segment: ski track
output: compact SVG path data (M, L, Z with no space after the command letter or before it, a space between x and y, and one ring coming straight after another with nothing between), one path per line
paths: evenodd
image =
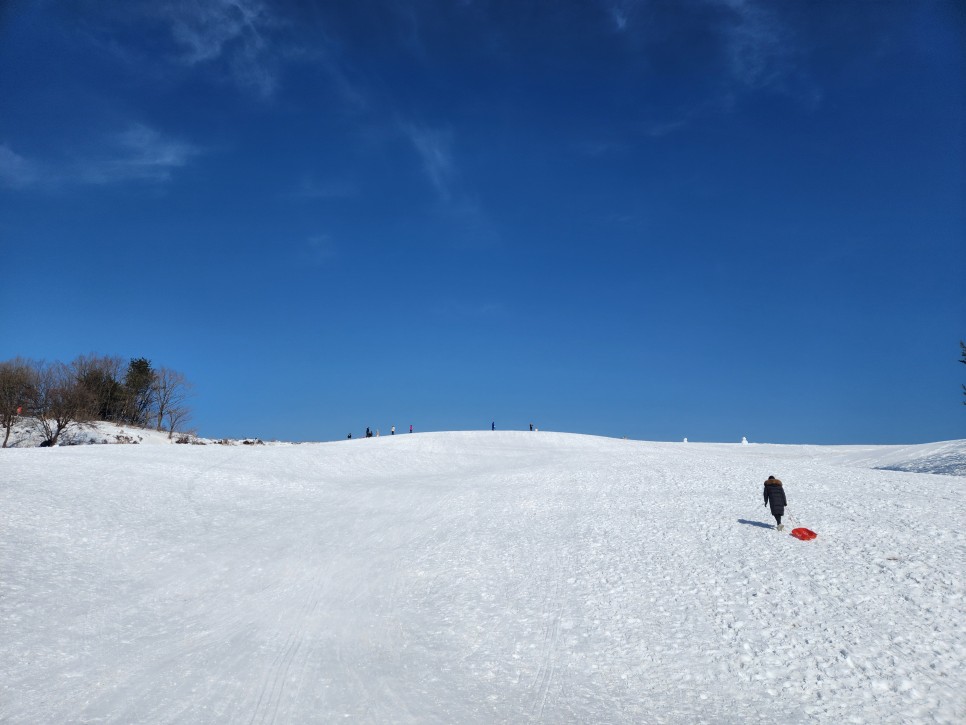
M963 577L966 566L965 478L871 469L877 452L817 447L645 443L542 433L429 434L291 447L108 447L0 452L0 626L0 722L270 723L307 722L536 722L711 723L756 721L894 723L966 721L966 628ZM777 530L761 499L761 481L771 473L786 481L790 516L820 533L816 542L801 542ZM962 449L946 443L944 460ZM890 449L889 465L903 465Z

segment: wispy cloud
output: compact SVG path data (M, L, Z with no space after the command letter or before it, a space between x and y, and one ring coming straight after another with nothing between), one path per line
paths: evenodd
M478 199L467 196L462 196L457 199L447 201L440 210L440 218L454 232L451 240L454 246L469 249L487 249L499 244L501 235L483 206Z
M282 194L283 198L310 200L344 199L354 196L359 192L356 184L350 181L342 179L333 179L320 181L311 176L304 176L293 190Z
M225 63L231 78L239 85L248 88L265 97L272 95L277 85L278 70L275 52L267 37L268 32L278 26L278 22L261 0L206 0L202 2L181 1L163 4L158 8L170 25L172 36L181 51L177 59L184 65L195 66L221 61Z
M615 28L618 32L622 32L627 29L630 21L630 13L635 3L631 0L622 0L618 2L610 2L606 5L606 9Z
M202 3L176 3L170 6L170 20L173 36L184 49L183 61L190 64L211 60L222 55L228 44L237 40L252 53L265 46L257 25L266 15L265 9L258 0L210 0Z
M304 250L304 257L308 263L318 266L325 264L335 257L337 253L336 245L330 235L326 234L317 234L308 238L305 243Z
M173 71L199 72L263 98L272 97L278 85L283 61L288 59L290 46L282 40L291 24L275 13L271 4L263 0L126 0L122 3L107 4L94 0L77 0L76 5L81 9L76 18L78 36L137 71L138 75L169 78Z
M182 141L165 137L156 130L137 123L109 140L105 156L89 159L85 164L84 179L93 183L112 183L131 180L138 181L161 182L168 181L174 171L187 165L190 160L200 152L198 148Z
M174 58L179 65L194 70L209 70L222 75L224 79L267 100L274 96L286 67L291 64L316 65L323 70L344 104L344 110L356 112L365 110L370 102L366 90L340 55L341 44L328 34L322 14L307 5L297 10L264 0L148 0L151 15L167 25L178 50Z
M505 316L508 310L504 302L489 302L475 303L451 297L436 299L429 307L429 312L439 318L452 320L457 319L464 320L468 322L482 322Z
M746 87L753 89L777 85L790 70L793 46L786 30L775 15L762 6L748 0L716 0L732 12L734 21L725 27L724 32L729 69L732 78Z
M698 80L682 102L676 100L670 117L649 119L644 125L644 132L653 138L666 136L686 127L705 114L727 111L745 94L763 91L785 94L811 106L821 97L805 68L806 54L787 19L781 13L781 4L770 4L761 0L693 0L680 6L653 0L601 0L601 10L611 22L614 32L624 38L643 66L670 67ZM700 52L692 55L684 45L691 38L701 39ZM680 39L675 43L666 42L670 33Z
M42 168L35 162L22 156L14 151L5 144L0 144L0 184L9 188L24 188L36 185L43 179Z
M183 141L166 137L156 130L141 124L134 124L123 131L107 137L97 146L88 148L68 159L51 160L25 157L6 145L0 145L0 183L9 188L53 188L71 185L104 185L126 182L162 183L170 180L175 171L187 165L201 150Z
M455 173L452 151L452 135L449 131L429 128L406 124L403 129L421 159L424 170L434 187L444 201L449 201L453 196L452 185L455 177Z
M617 29L622 31L626 28L628 19L625 13L621 8L613 7L611 10L611 16Z
M459 173L454 150L454 134L449 128L435 128L415 123L399 123L400 127L406 139L415 151L423 172L430 183L436 195L436 216L443 226L451 231L451 242L456 246L467 248L488 248L499 242L500 236L480 200Z

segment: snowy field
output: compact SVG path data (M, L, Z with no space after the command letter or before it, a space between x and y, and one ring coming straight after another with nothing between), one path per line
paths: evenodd
M650 443L541 432L409 434L322 444L248 446L106 445L0 450L0 723L497 723L840 723L966 723L966 441L909 447L847 447ZM770 473L784 480L792 519L820 533L817 540L804 543L776 530L761 497L762 482ZM938 470L948 475L876 468Z

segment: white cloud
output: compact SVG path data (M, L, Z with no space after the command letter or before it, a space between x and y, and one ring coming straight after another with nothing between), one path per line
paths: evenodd
M717 0L734 12L737 21L727 29L726 36L729 70L733 78L749 88L761 88L776 84L788 72L792 46L786 32L777 19L761 6L747 0Z
M190 69L204 69L223 76L225 80L266 100L274 96L286 63L318 64L328 75L333 86L342 97L347 110L358 111L367 108L369 100L364 89L353 77L351 70L340 60L339 43L329 37L324 28L312 24L312 13L286 12L275 3L264 0L146 0L149 16L167 26L179 52L172 62ZM312 31L309 36L302 35L299 23L308 21Z
M294 190L287 193L283 193L282 196L293 199L307 199L318 200L350 198L358 194L357 185L347 180L337 179L332 179L321 182L310 176L304 176Z
M34 162L16 153L5 144L0 144L0 184L9 188L22 188L36 185L43 177L40 167Z
M712 43L699 56L706 65L701 75L706 84L697 84L689 100L675 106L672 112L656 107L658 115L645 121L642 126L643 132L653 138L668 136L690 125L694 120L707 114L730 111L745 94L764 90L787 95L810 107L819 102L821 95L805 68L806 50L781 12L781 4L768 3L763 0L694 0L678 5L661 3L656 0L600 0L602 10L612 22L615 31L625 38L646 66L649 54L665 54L675 63L682 48L662 44L668 26L672 32L678 23L690 33L699 32Z
M306 240L306 251L307 261L316 265L322 265L335 257L337 253L337 249L332 238L327 234L318 234L310 237Z
M401 123L400 127L421 161L423 170L436 192L438 218L452 233L451 244L467 248L488 248L499 242L500 235L480 202L460 178L454 158L452 132L447 129L432 128L410 123Z
M619 4L613 4L608 7L608 11L615 28L619 32L625 31L629 22L628 9L626 1Z
M785 76L793 70L796 47L789 28L779 18L774 5L758 0L693 0L696 11L702 8L725 11L724 18L719 11L707 15L707 22L716 23L710 30L720 39L726 59L726 72L731 81L747 88L754 89L776 85L780 86ZM654 0L604 0L603 9L609 17L616 31L623 34L647 30L641 27L646 18L653 24L654 8L675 9L678 5L663 6ZM662 12L665 22L674 22L675 13ZM688 3L680 3L680 13L688 13Z
M177 3L170 17L173 38L186 50L182 60L189 64L207 61L221 56L230 42L238 40L257 49L265 46L258 28L259 22L266 16L266 12L259 0L211 0L207 2Z
M500 234L479 201L473 198L464 196L456 200L448 201L440 211L441 219L454 231L451 241L454 246L469 249L486 249L491 248L500 243Z
M0 145L0 183L11 188L50 188L81 184L104 185L132 181L159 183L169 181L174 171L187 165L201 150L182 141L165 137L156 130L141 124L134 124L127 129L107 138L99 146L89 147L67 160L43 160L24 157L5 145Z
M153 181L166 181L170 179L173 171L185 166L199 151L196 147L181 141L164 137L157 131L139 123L115 136L110 142L104 156L91 158L85 163L82 175L91 183L111 183L130 180Z
M452 135L449 131L431 129L409 125L405 125L404 129L409 139L421 158L425 172L442 199L449 200L452 196L452 186L454 179L454 167L451 149L452 145Z
M173 39L183 51L178 60L189 67L221 60L225 62L231 76L238 85L251 89L263 97L271 96L277 84L277 64L265 34L277 23L261 0L206 0L202 2L178 2L164 6Z

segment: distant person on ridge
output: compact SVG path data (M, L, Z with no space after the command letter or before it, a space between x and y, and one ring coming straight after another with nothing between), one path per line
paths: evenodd
M771 511L776 520L776 527L778 531L782 531L783 527L781 520L787 502L781 481L773 476L770 476L764 483L764 501L766 506L770 504Z
M494 431L495 431L495 421L491 423L491 430Z

